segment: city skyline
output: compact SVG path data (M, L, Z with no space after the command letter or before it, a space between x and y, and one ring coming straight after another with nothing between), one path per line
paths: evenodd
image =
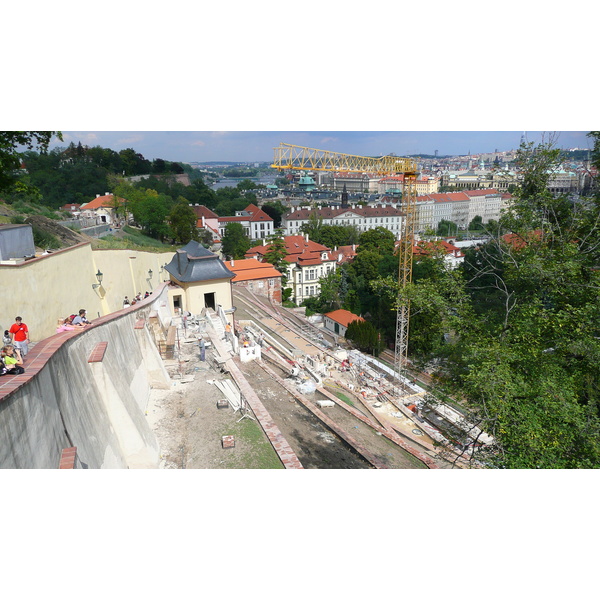
M71 143L108 148L118 151L127 148L132 148L150 160L159 158L170 161L193 162L267 162L272 160L274 147L278 146L281 142L350 154L377 156L393 153L397 155L434 154L437 149L438 156L476 154L517 150L524 133L527 141L536 144L554 134L556 146L563 149L576 147L586 149L593 147L586 132L572 131L549 132L495 131L272 131L63 131L63 142L54 137L49 148L66 147Z

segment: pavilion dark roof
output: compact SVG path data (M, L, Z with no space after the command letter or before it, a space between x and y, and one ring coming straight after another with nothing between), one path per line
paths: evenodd
M191 282L208 281L222 279L232 279L236 274L229 270L217 255L204 248L202 245L195 241L190 241L187 245L177 251L169 264L164 268L179 281L185 283Z

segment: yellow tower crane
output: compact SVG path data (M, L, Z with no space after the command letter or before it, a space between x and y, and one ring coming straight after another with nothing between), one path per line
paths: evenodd
M401 205L404 212L399 249L399 280L400 288L398 297L397 312L395 354L395 370L397 381L401 382L401 377L405 372L408 356L409 313L410 309L409 302L404 298L403 290L412 280L412 270L415 218L417 163L412 159L393 156L385 156L376 158L353 155L281 143L279 147L274 148L274 160L271 167L281 170L290 170L348 172L359 172L386 176L403 175L403 192Z

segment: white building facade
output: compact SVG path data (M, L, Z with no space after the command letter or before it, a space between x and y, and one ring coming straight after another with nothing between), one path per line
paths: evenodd
M310 222L311 217L321 219L323 225L331 225L354 226L361 233L378 227L382 227L392 232L397 240L400 236L404 214L397 204L364 205L353 205L346 207L330 207L318 209L312 209L308 207L297 209L292 208L291 212L282 217L282 226L285 230L285 235L302 235L301 227Z

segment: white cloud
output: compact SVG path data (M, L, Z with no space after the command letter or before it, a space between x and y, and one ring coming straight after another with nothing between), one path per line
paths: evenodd
M128 137L117 140L118 145L119 144L132 144L143 141L145 136L141 135L133 135Z

